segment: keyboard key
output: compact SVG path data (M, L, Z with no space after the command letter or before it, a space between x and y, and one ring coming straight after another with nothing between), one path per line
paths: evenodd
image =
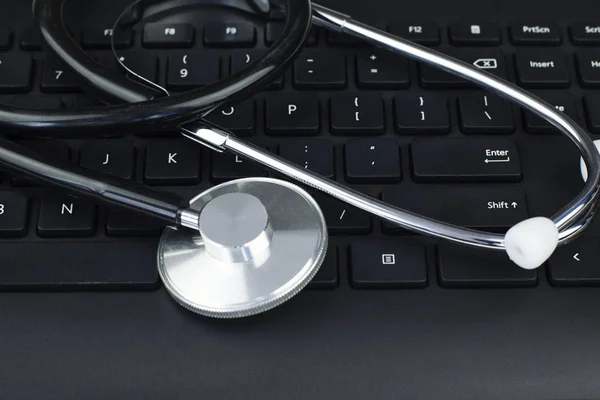
M293 71L294 79L294 87L301 89L341 89L346 87L346 69L345 56L341 53L337 53L327 50L304 50L294 63Z
M501 186L489 187L479 185L475 187L471 186L426 185L414 190L406 190L405 188L393 187L384 188L381 196L384 201L418 214L460 226L475 229L482 229L495 232L504 232L512 226L528 218L527 206L524 192L521 188ZM395 224L383 221L383 230L387 233L407 233L404 229Z
M307 289L335 289L338 285L338 253L336 245L330 245L327 250L327 253L323 262L315 276L307 286Z
M254 134L255 130L255 105L253 99L249 99L232 106L226 106L211 113L207 119L216 124L232 131L238 136L246 137Z
M119 54L119 58L124 65L136 74L141 76L155 83L158 83L158 59L155 55L142 51L135 50L131 51L127 51ZM127 74L129 74L116 60L111 58L110 61L110 65L119 70Z
M600 52L583 52L576 55L576 63L578 71L579 81L582 87L591 88L596 88L600 87Z
M199 183L201 178L200 148L183 140L163 140L161 141L153 141L148 144L146 151L145 169L144 178L145 182L152 185L189 185Z
M389 32L395 35L412 41L419 44L432 46L440 44L440 34L438 26L433 23L412 24L408 23L396 23L389 26Z
M134 177L135 151L134 147L130 144L104 142L100 143L87 142L80 150L80 160L79 165L84 168L100 172L125 179L131 179Z
M179 51L170 54L168 62L167 85L168 89L181 91L190 90L199 87L208 85L217 81L220 79L220 59L219 55L205 52L193 52Z
M193 46L195 33L193 26L189 24L177 24L149 23L144 27L143 36L143 46L150 48L187 48Z
M576 114L574 97L568 93L556 92L536 92L535 94L555 106L556 110L563 112L572 119L577 122L578 119ZM560 133L558 129L553 126L542 118L528 111L524 111L525 130L529 133Z
M44 63L44 67L42 75L41 86L41 91L48 93L76 93L81 92L76 79L72 72L64 67L52 57L48 57Z
M43 42L42 38L41 33L37 27L29 27L22 32L20 39L20 48L23 50L42 50L42 42Z
M554 23L536 25L515 23L510 26L510 36L513 43L519 45L552 45L557 46L561 44L562 39L560 28Z
M441 138L434 140L418 139L414 140L411 146L414 179L418 181L437 181L458 182L481 181L519 181L522 176L520 158L516 144L512 139L504 138Z
M96 27L92 27L84 28L82 32L82 38L81 42L84 49L111 49L111 40L114 41L115 48L122 49L129 48L133 45L134 31L129 29L120 29L115 32L114 33L112 27L103 27L100 26Z
M446 287L528 287L537 285L537 270L524 270L509 260L505 252L482 249L473 249L446 243L438 245L439 278L441 286Z
M211 177L213 182L220 183L236 179L251 177L263 177L267 175L267 171L257 163L249 161L239 156L229 153L223 153L211 152Z
M425 248L421 245L402 240L384 240L380 241L364 241L352 243L350 247L350 269L351 285L356 289L383 288L421 288L427 286L427 278Z
M268 135L316 135L319 131L319 101L317 96L312 94L296 93L274 94L266 98L266 127Z
M371 218L369 214L342 201L321 192L316 191L310 194L319 205L325 217L329 234L335 235L338 234L365 234L371 232Z
M499 45L501 42L500 32L499 28L496 24L488 23L455 23L449 26L449 32L450 42L455 45L477 46L484 45Z
M12 54L0 54L0 93L20 93L29 91L31 85L32 77L33 63L31 55L21 54Z
M351 47L362 46L367 43L358 38L349 34L340 32L328 31L327 34L327 41L330 46L345 47Z
M244 70L247 66L249 64L260 58L264 54L264 50L235 50L231 52L230 65L230 74L235 74ZM282 74L268 84L267 89L280 89L283 85L283 74Z
M22 237L26 235L28 229L29 219L29 213L30 199L26 194L17 192L7 191L2 191L0 194L0 237Z
M10 29L6 27L0 27L0 50L6 50L10 49L12 42L12 33Z
M158 286L159 280L156 264L156 241L114 241L110 242L94 241L81 241L73 242L62 240L51 243L0 243L0 263L2 267L0 274L0 288L8 289L44 288L48 287L57 288L121 289L154 289ZM42 256L45 262L39 261Z
M347 142L344 147L345 153L345 176L347 181L353 183L386 183L399 182L401 178L401 173L400 152L398 144L395 139L354 139Z
M600 44L600 23L576 23L570 26L570 32L571 38L573 43L577 45L596 45Z
M94 234L96 227L96 220L97 206L86 199L78 198L71 196L61 192L53 192L44 195L42 199L37 227L38 233L41 237L86 237Z
M70 162L70 148L65 143L54 140L24 140L17 143L41 155L65 162ZM11 185L16 186L33 186L44 185L44 183L26 176L13 174L11 177Z
M214 22L206 25L204 31L204 44L208 47L249 47L254 46L256 39L256 34L254 26L250 23L245 22L223 23Z
M494 95L483 93L472 93L468 94L460 95L458 99L460 122L462 132L469 134L486 134L490 133L503 134L508 134L513 133L515 128L513 116L513 110L510 102Z
M384 133L385 124L384 119L384 104L381 95L368 93L348 93L333 96L330 101L331 125L331 133L339 135L376 135Z
M561 246L559 246L549 261L549 279L552 284L556 286L596 286L600 284L600 271L598 268L598 261L600 258L600 239L596 238L585 238L585 237Z
M282 157L298 166L312 171L329 178L333 178L335 173L334 168L334 151L333 144L328 141L320 139L294 139L283 142L279 147L279 153Z
M164 228L164 223L158 219L125 209L121 208L112 208L108 212L106 227L106 232L107 236L116 237L136 236L140 237L149 236L159 236Z
M570 85L569 73L564 55L562 53L546 51L543 52L530 50L529 51L516 53L515 60L518 84L526 88L564 88Z
M410 82L408 68L408 60L404 57L384 51L371 49L362 51L357 54L356 61L357 87L364 89L400 89L409 87Z
M265 32L265 43L269 46L275 43L281 36L284 30L285 26L285 22L268 22ZM305 46L313 46L317 44L317 30L314 25L309 32L307 39L305 41Z
M448 102L446 97L436 94L425 93L421 94L414 93L404 93L394 98L395 127L397 132L403 134L434 135L446 134L450 132L450 125L448 107Z
M600 113L597 112L600 110L600 95L596 93L591 93L586 95L584 103L587 117L588 126L592 132L596 134L600 134Z

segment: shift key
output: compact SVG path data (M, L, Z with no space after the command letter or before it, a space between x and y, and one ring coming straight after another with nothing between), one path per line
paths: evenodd
M484 182L519 181L522 177L521 167L518 149L514 140L507 138L441 138L439 139L418 139L413 142L411 148L413 167L413 176L416 181L429 182Z

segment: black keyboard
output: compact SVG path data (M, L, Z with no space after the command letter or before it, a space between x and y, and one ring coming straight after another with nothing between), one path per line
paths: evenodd
M501 233L525 218L555 213L582 189L578 152L572 144L545 121L455 76L367 45L355 39L314 27L300 56L286 72L255 97L214 112L209 119L244 138L307 169L411 211L465 227ZM368 370L345 371L346 362L360 364L367 354L389 360L389 364L374 362L370 368L380 386L393 390L389 350L401 362L407 356L416 363L418 353L384 345L395 334L408 342L426 340L423 326L458 336L487 335L484 320L495 319L496 335L503 336L500 325L517 341L521 324L544 319L538 314L525 316L528 304L545 305L549 319L566 292L571 297L555 322L562 326L577 308L596 309L600 279L600 226L594 222L582 238L561 248L541 269L526 272L510 262L503 253L475 250L416 235L323 194L311 191L325 214L330 235L329 251L321 270L297 300L235 329L270 331L270 318L287 320L286 312L321 324L314 328L345 336L341 326L364 325L371 337L343 339L335 354L347 354L330 366L356 381L371 380ZM60 297L73 290L111 304L115 298L150 302L148 316L174 321L181 316L194 327L212 323L178 309L161 288L154 255L163 227L159 221L101 205L15 174L3 173L0 188L0 289L6 292L5 301L17 304L29 292L42 292L43 299L62 299L46 312L57 313L59 307L86 297ZM472 15L454 19L402 18L402 12L379 15L373 23L390 32L454 56L538 94L586 128L593 140L600 134L600 21L597 5L589 3L591 17L568 20L525 16L501 20ZM277 13L263 26L229 10L196 12L142 25L136 31L114 35L120 58L131 70L175 93L213 83L244 68L279 37L284 25ZM236 156L218 154L184 139L175 131L111 132L101 139L51 139L16 133L11 138L42 153L104 173L176 193L188 199L211 186L234 179L255 176L280 176ZM61 65L43 52L39 35L25 11L12 19L0 19L0 103L54 110L104 106L78 88L76 79ZM68 21L73 36L87 52L109 68L119 68L109 51L111 18L119 7L96 7L93 20L76 18L85 12L77 4ZM485 390L464 385L468 397L484 398ZM404 315L391 329L382 311ZM502 392L515 399L528 392L517 386ZM214 330L234 341L229 325L220 325ZM597 317L581 323L598 333ZM477 341L482 365L489 347ZM326 350L333 342L320 342L313 336L314 345ZM441 302L456 309L441 316ZM344 313L326 313L329 302ZM112 313L127 313L125 300ZM405 382L413 395L423 389ZM507 310L491 299L507 299ZM341 385L341 377L334 377L330 387ZM458 348L447 338L448 352ZM412 322L411 303L419 313ZM109 325L126 317L104 319ZM460 364L463 353L451 356ZM305 397L320 397L308 389Z

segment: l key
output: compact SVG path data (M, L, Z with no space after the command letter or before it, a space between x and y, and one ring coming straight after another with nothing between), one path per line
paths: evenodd
M361 94L351 94L337 95L332 98L330 103L331 121L331 133L343 135L352 135L381 134L384 130L384 109L383 101L380 95L367 93Z

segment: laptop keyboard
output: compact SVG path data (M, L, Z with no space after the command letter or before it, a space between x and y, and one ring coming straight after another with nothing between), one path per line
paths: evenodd
M580 190L579 159L574 148L546 122L452 75L367 45L351 37L313 28L303 51L288 71L253 98L215 112L209 119L299 165L385 201L431 217L470 228L501 232L527 217L552 214ZM117 208L108 208L61 191L45 188L25 177L4 173L0 189L0 287L7 290L156 290L160 285L155 263L156 246L163 227L160 222ZM325 263L309 288L332 290L346 285L358 290L426 288L436 284L446 288L487 287L586 286L600 283L600 274L591 261L599 256L595 226L581 239L558 250L545 268L527 272L510 263L504 254L465 248L420 237L320 193L313 193L327 219L331 243ZM421 44L433 47L532 90L583 125L592 135L600 133L600 96L591 89L600 88L600 23L576 23L560 26L553 23L410 23L390 21L380 27ZM97 171L174 192L188 199L212 185L243 177L276 175L237 156L217 154L180 138L177 132L156 131L134 134L115 132L107 139L68 139L52 140L16 134L11 137L41 153ZM284 22L274 19L263 27L238 19L231 21L226 18L202 24L153 22L134 32L114 34L121 61L137 73L175 93L208 84L239 71L262 54L281 34ZM41 51L41 38L29 21L0 27L0 103L53 110L102 106L78 88L76 80L64 67ZM72 27L73 36L91 55L108 67L119 68L109 51L111 19L92 28Z

